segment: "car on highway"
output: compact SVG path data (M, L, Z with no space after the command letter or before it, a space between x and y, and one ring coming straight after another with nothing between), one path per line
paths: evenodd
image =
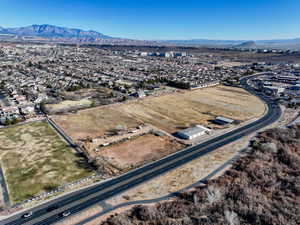
M60 215L63 217L66 217L70 215L71 213L69 210L64 212Z
M31 211L22 215L22 218L28 218L32 216L33 214L33 212Z

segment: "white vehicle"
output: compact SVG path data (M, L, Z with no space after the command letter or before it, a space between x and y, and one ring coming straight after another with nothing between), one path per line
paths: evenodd
M32 216L33 212L31 211L27 213L22 215L23 218L28 218Z
M62 213L62 216L65 217L69 216L71 213L70 211L66 211Z

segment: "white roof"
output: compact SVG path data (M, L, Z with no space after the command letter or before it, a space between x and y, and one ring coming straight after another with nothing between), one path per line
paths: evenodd
M188 136L192 136L196 134L206 132L204 131L208 131L210 130L200 125L197 125L197 126L185 129L178 132L178 133L183 134Z
M220 116L216 117L217 120L220 120L228 123L232 123L234 120Z

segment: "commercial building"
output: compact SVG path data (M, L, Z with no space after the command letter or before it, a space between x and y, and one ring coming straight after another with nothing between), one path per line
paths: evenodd
M170 52L166 52L165 55L166 58L171 58L182 57L185 56L183 57L187 56L187 53L185 52L178 52L168 51Z
M220 116L218 116L214 121L214 123L216 123L220 125L224 125L233 123L235 121L233 120L232 119Z
M263 92L268 95L272 96L276 96L280 94L281 93L283 93L285 89L281 87L269 86L264 86L263 88Z
M296 98L291 100L291 104L298 105L300 105L300 98Z
M141 55L143 57L148 56L148 52L142 52Z
M144 91L142 90L140 90L136 92L132 95L139 98L147 97L146 96L146 95Z
M196 125L195 127L188 128L180 131L178 132L177 133L178 136L183 139L189 139L187 140L193 139L197 137L201 136L210 131L209 129L200 125Z
M292 96L298 96L299 98L300 94L300 85L293 85L295 86L290 86L286 88L284 92L286 92L284 93Z
M293 76L275 76L271 78L274 82L275 81L283 83L293 84L297 84L298 80L298 78Z

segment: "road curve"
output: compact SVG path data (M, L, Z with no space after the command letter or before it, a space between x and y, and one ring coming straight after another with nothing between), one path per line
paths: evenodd
M33 215L27 219L22 218L22 216L25 212L14 215L7 219L1 221L0 224L14 225L27 224L35 224L44 225L54 223L62 219L61 213L68 210L73 214L81 211L99 202L109 198L126 190L149 180L164 173L182 165L198 157L200 157L217 149L222 146L235 141L273 123L280 117L281 113L280 107L270 99L263 96L258 96L264 101L268 107L267 113L261 118L256 121L217 137L181 151L149 164L129 172L125 174L97 185L80 190L61 197L35 207L30 211L33 211ZM242 78L241 83L242 87L251 93L256 95L255 91L246 83L249 78ZM58 208L50 212L46 210L56 205Z

